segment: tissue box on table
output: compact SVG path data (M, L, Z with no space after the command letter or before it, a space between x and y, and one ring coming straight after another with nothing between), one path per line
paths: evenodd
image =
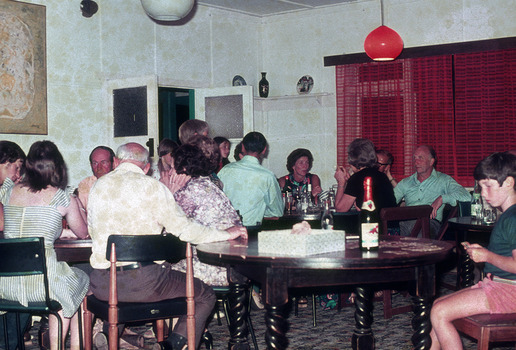
M345 231L335 230L311 230L311 233L306 235L300 234L292 234L290 229L286 230L280 230L262 231L258 233L258 247L259 253L269 253L288 256L302 256L332 252L345 250Z

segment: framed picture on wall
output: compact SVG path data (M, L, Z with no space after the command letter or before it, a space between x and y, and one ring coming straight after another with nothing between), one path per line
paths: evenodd
M46 6L38 5L9 0L1 0L0 5L0 63L0 133L27 134L47 134L46 47Z

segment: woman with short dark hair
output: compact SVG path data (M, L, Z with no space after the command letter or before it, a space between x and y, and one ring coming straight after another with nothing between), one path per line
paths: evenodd
M214 160L215 155L208 157L199 146L189 144L180 145L173 153L174 167L172 174L184 174L190 178L185 185L174 193L177 204L182 208L187 217L202 225L223 230L233 226L243 226L239 216L224 193L209 177L213 170ZM228 285L227 273L226 268L201 263L194 250L194 269L196 277L209 285ZM176 270L185 271L185 264L183 261L175 265Z
M289 174L285 175L278 179L279 185L283 192L287 191L291 192L298 191L303 191L306 186L310 184L312 188L312 193L315 198L322 190L320 180L320 179L317 175L310 173L313 163L313 157L309 149L299 148L293 151L288 155L286 166Z
M79 349L78 315L77 311L89 287L89 279L86 273L57 260L53 245L54 241L62 234L62 217L65 217L70 228L76 236L83 239L88 236L85 212L77 198L71 196L65 191L67 183L67 174L66 165L62 156L55 144L49 141L39 141L32 145L25 161L25 175L22 181L16 185L11 182L0 200L4 207L4 238L44 237L50 296L61 304L62 309L59 313L63 323L63 345L69 327L71 331L71 349ZM0 279L0 294L4 298L18 301L22 303L44 300L44 291L39 287L41 282L30 276ZM57 349L58 337L57 318L50 314L49 325L51 349Z

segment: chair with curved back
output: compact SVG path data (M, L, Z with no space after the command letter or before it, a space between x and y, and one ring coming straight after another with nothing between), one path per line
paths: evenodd
M84 303L84 323L89 326L85 328L85 350L92 350L92 314L109 322L109 350L118 350L118 324L143 321L156 321L157 341L160 342L164 340L164 320L187 314L187 330L188 348L195 349L195 313L192 250L190 244L180 241L176 236L169 235L111 235L108 240L106 258L110 260L111 265L110 270L109 301L103 301L98 299L93 295L86 296ZM118 302L118 295L116 275L117 268L116 261L150 263L154 261L165 260L173 263L181 260L186 257L186 297L182 297L155 302Z
M411 237L417 237L421 231L421 233L423 238L430 238L430 215L432 211L432 207L429 205L423 205L419 206L410 206L386 208L382 208L380 212L380 219L383 232L387 232L389 222L393 221L416 220L416 222L411 232ZM391 318L392 316L410 311L413 309L413 305L407 305L396 307L392 307L392 290L383 290L384 316L385 319Z

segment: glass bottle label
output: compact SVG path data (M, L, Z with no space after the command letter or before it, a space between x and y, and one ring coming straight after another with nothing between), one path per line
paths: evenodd
M378 232L379 228L379 224L377 223L362 223L361 226L361 231L362 237L361 235L362 248L375 248L379 246L379 236Z

